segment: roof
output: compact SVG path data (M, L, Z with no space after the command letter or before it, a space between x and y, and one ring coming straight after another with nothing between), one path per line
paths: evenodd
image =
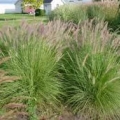
M44 3L51 3L53 1L51 0L44 0Z

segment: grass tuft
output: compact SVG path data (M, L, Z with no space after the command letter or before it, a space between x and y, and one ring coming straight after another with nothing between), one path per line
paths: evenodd
M65 94L64 98L64 102L70 107L74 114L76 114L79 118L87 120L94 120L92 119L99 120L107 120L112 118L117 119L119 118L120 98L120 69L120 65L118 60L119 56L116 52L118 48L115 43L120 40L118 39L120 38L115 38L115 36L109 33L108 28L107 30L107 25L102 22L101 23L97 23L95 27L92 22L88 22L88 21L78 27L79 28L75 31L75 35L76 37L71 42L69 47L64 51L64 56L62 62L62 71L64 76L63 83L63 91Z

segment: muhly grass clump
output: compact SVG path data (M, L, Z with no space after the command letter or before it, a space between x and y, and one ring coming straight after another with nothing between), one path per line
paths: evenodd
M93 21L88 23L88 21L76 28L76 31L74 31L74 35L73 39L69 45L69 47L65 49L63 58L62 59L61 64L62 68L61 71L64 77L63 81L63 91L65 95L63 100L68 106L77 117L78 115L78 119L87 120L101 120L120 119L120 66L119 57L120 53L118 51L120 43L120 38L118 38L114 35L109 33L108 29L107 28L107 24L106 24L102 22L96 24L96 26L93 25Z

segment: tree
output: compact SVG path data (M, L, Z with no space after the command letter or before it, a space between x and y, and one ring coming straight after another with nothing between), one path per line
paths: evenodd
M34 5L32 6L36 9L41 7L40 6L43 4L43 0L23 0L23 4L26 5L24 4L29 4Z

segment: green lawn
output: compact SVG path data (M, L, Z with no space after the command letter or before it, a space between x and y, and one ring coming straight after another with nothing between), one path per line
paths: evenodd
M0 14L0 27L7 25L16 25L20 23L21 21L25 21L24 20L29 22L30 23L38 23L42 21L43 22L47 22L48 20L49 19L45 16L43 16L35 17L34 15L24 14Z

